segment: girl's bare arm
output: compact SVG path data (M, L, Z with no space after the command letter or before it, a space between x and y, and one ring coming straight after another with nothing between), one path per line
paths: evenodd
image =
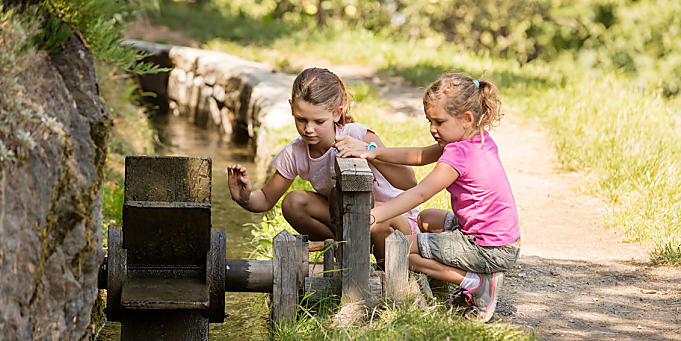
M271 209L290 186L294 180L285 179L279 172L275 172L261 189L251 192L251 186L246 169L240 165L228 166L228 177L229 187L233 200L245 209L252 212L263 212Z
M400 164L386 162L375 159L370 161L383 176L395 187L399 189L406 190L411 188L417 185L416 177L412 168L408 166ZM373 142L380 148L385 148L379 136L372 132L367 132L365 140L370 143Z
M377 160L397 164L415 166L420 166L436 162L442 154L443 148L437 144L425 147L413 147L391 148L384 148L380 147L375 149L367 150L346 150L339 152L338 156L343 157L357 157L364 158L370 161Z
M414 187L406 191L389 201L371 210L375 218L372 222L380 223L406 212L426 201L439 192L447 187L458 178L459 174L453 167L448 164L442 162L438 162L433 170L419 183Z

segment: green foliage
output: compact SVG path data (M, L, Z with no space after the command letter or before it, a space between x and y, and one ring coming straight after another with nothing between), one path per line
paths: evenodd
M124 70L139 74L155 73L166 70L157 65L141 61L149 55L130 48L121 46L123 39L123 33L126 28L125 20L133 14L136 8L132 0L123 1L117 0L43 0L38 9L29 14L38 17L49 12L43 26L43 30L33 38L38 48L53 51L59 48L75 31L96 58L116 66Z
M621 71L646 80L651 87L660 88L668 96L678 94L681 83L681 3L675 0L578 0L536 0L521 2L505 0L484 0L473 2L462 0L398 0L386 1L326 0L321 2L326 25L320 29L317 23L318 1L264 0L258 2L214 0L203 9L196 7L189 12L206 11L192 22L181 23L205 41L212 37L220 37L225 40L265 46L290 45L306 51L305 41L317 43L327 41L330 36L337 42L344 34L364 43L363 48L350 50L345 46L328 47L328 53L339 59L348 52L356 55L385 50L383 46L366 48L372 36L380 36L382 41L390 37L400 37L397 52L379 53L382 57L360 56L360 62L385 57L384 63L393 64L394 59L411 52L404 42L423 41L426 48L436 53L443 49L454 49L461 53L472 51L477 54L516 60L522 64L538 59L553 60L564 55L577 59L584 66ZM167 13L173 12L180 16L186 15L183 6L163 4L160 19L167 24L180 21ZM303 46L292 43L303 41ZM364 31L369 34L357 34Z
M664 242L656 247L651 253L651 261L656 265L665 264L663 265L681 266L681 245L677 244L675 245L670 242Z
M107 247L108 228L113 225L118 226L122 226L122 209L124 201L124 184L120 176L108 170L105 173L105 180L102 185L102 212L103 218L102 222L103 242L103 247Z

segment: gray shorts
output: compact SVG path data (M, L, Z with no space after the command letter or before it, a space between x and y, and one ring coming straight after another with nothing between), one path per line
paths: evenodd
M519 255L519 241L513 245L505 246L481 246L476 243L474 236L463 234L459 229L438 233L423 233L417 235L419 250L422 256L426 258L432 258L444 264L467 271L478 273L506 272L514 265Z

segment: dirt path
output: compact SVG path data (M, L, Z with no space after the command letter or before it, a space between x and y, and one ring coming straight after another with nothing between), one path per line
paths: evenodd
M606 214L607 206L596 198L580 193L578 188L581 174L557 171L558 164L550 140L534 123L522 121L510 112L491 134L499 146L500 154L511 183L517 203L522 233L521 256L516 266L506 277L495 320L534 331L540 338L565 340L588 339L681 340L681 268L653 267L648 260L647 251L638 243L623 243L621 233L601 226L600 219ZM389 102L397 115L423 115L421 100L423 90L409 85L398 78L375 77L375 70L365 67L334 65L321 61L299 60L294 67L322 66L330 68L350 83L361 81L369 82L378 88L382 98ZM174 43L195 46L195 42L176 32L164 32L146 27L143 31L148 35L155 32ZM155 40L140 34L139 39Z

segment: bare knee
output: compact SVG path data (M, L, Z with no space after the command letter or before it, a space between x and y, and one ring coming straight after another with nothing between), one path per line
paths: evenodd
M418 225L421 232L426 232L431 233L442 232L444 229L444 219L447 211L439 209L425 209L418 214L417 221Z
M372 241L382 241L394 231L394 230L389 224L385 223L381 223L373 226L370 231Z
M305 191L301 190L295 190L290 192L286 195L282 201L282 214L286 217L296 216L303 212L304 212L309 200L307 200Z

